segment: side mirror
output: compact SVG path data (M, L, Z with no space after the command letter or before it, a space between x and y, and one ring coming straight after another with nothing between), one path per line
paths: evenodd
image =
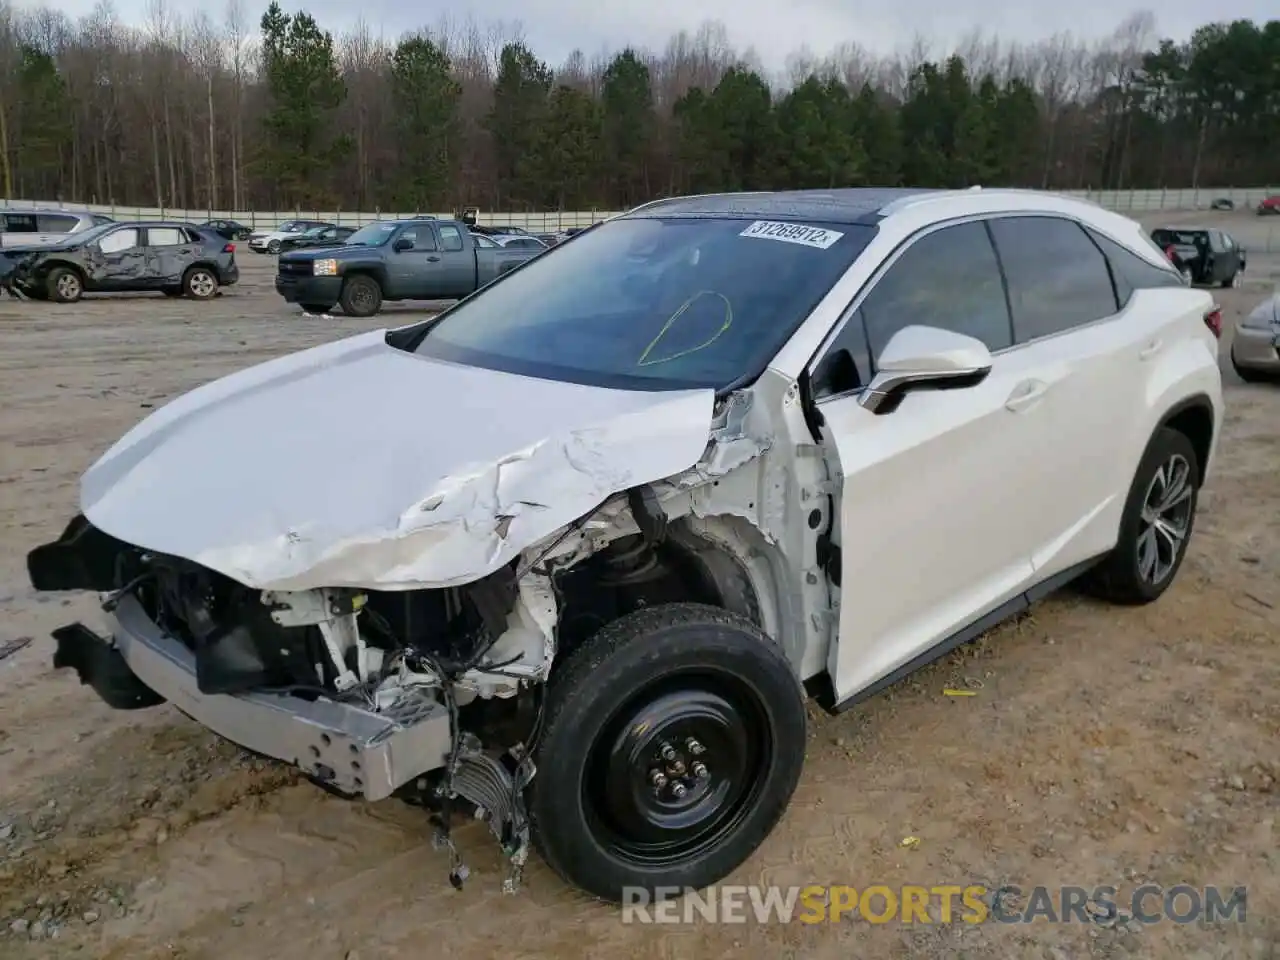
M413 249L414 243L412 239L404 237L401 237L396 239L393 245L393 250L398 253L407 251Z
M959 389L977 385L990 373L992 362L990 351L982 342L972 337L938 328L917 325L905 327L893 336L885 347L878 362L878 371L859 399L859 404L870 412L880 415L892 412L907 392L918 389Z

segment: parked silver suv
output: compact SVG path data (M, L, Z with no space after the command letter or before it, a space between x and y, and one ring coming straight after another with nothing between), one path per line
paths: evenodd
M50 209L26 209L22 210L0 209L0 248L57 244L71 235L98 225L113 222L111 217L87 212Z

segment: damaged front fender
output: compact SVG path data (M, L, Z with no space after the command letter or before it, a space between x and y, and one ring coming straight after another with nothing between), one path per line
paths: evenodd
M285 357L207 385L162 408L127 434L84 475L81 492L82 512L101 531L145 549L188 559L250 587L284 592L336 586L396 590L462 585L482 578L623 490L685 471L699 460L708 446L714 402L713 390L650 392L609 389L526 377L408 354L389 345L380 330Z

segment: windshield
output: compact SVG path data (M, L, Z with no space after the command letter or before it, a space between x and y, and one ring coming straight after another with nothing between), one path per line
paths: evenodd
M352 245L381 246L387 242L390 237L401 224L395 221L389 222L376 222L365 226L355 231L346 239L345 244Z
M279 232L284 233L294 233L303 232L307 226L303 223L294 221L286 221L280 225Z
M627 218L608 222L532 261L465 300L427 327L416 352L443 359L533 376L607 386L662 390L709 386L720 390L744 378L756 376L874 236L874 226L711 219Z

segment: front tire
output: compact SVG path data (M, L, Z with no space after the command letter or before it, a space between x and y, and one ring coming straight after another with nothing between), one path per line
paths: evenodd
M55 267L48 275L46 279L46 290L49 300L59 303L75 303L82 298L84 290L83 280L77 271L68 267Z
M267 253L274 255L278 255L281 251L281 242L278 240L270 240L267 245Z
M382 294L378 281L367 275L357 274L347 278L343 285L340 300L344 313L350 316L363 318L372 317L379 312L382 302Z
M1193 528L1201 478L1197 455L1190 441L1184 434L1163 426L1154 435L1139 465L1126 502L1116 546L1089 578L1098 595L1113 602L1126 605L1142 605L1158 599L1173 582L1183 561Z
M703 888L726 877L758 848L780 819L799 781L806 745L806 716L803 692L783 651L747 619L715 607L680 602L643 609L610 623L566 657L551 675L529 811L534 843L547 863L566 881L608 901L619 902L628 888Z

